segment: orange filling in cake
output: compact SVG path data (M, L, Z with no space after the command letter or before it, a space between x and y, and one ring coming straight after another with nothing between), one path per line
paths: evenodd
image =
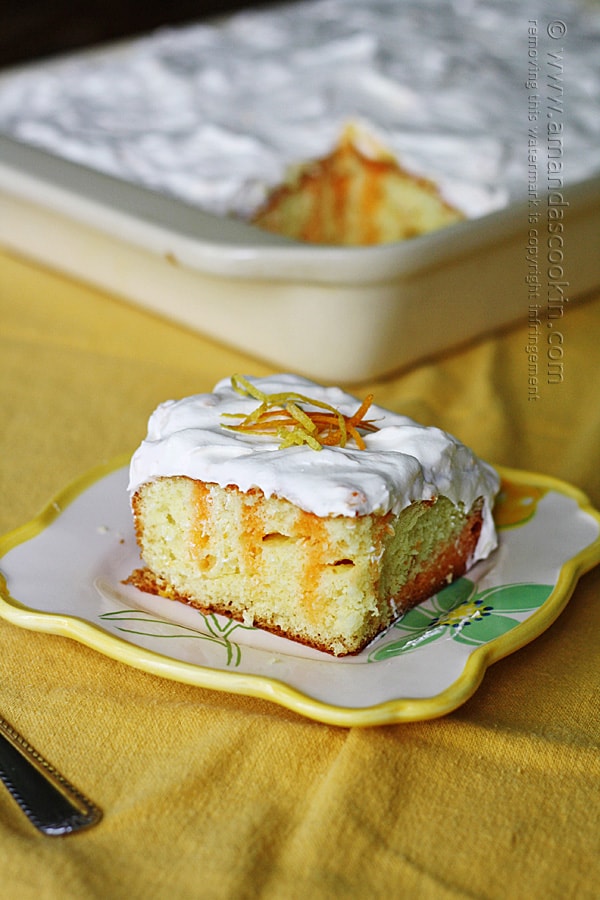
M136 535L144 564L128 580L139 589L184 602L203 611L225 615L337 656L359 653L406 610L432 595L494 549L496 540L491 511L498 484L497 474L459 441L438 429L423 426L373 404L371 395L361 401L337 388L324 387L293 375L278 375L256 380L238 376L218 384L213 392L159 405L149 420L148 435L131 459L129 488Z
M370 142L369 151L363 150L354 130L348 129L332 152L323 158L308 162L291 170L287 181L273 190L265 203L252 218L253 224L272 232L303 242L333 245L373 245L405 240L449 225L464 218L463 214L444 200L433 181L407 172L392 155Z
M406 610L464 573L475 549L481 528L481 501L468 512L458 508L444 497L413 504L398 514L321 518L277 497L268 499L257 489L245 492L180 477L162 478L142 486L133 499L136 534L147 568L136 570L128 580L141 589L183 601L199 609L224 614L338 656L358 652Z

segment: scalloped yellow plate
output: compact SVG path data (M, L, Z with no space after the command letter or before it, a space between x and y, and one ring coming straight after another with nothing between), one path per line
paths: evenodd
M121 459L89 473L64 490L36 519L0 539L0 616L23 628L70 637L120 662L160 676L198 686L267 699L316 720L342 726L366 726L428 719L446 714L464 703L476 690L490 664L527 644L548 628L564 608L580 576L600 561L600 517L580 491L553 478L500 468L503 485L495 513L501 539L493 558L476 565L467 575L402 617L392 628L356 657L338 659L219 616L205 615L183 604L143 594L122 581L140 564L126 490L128 461Z

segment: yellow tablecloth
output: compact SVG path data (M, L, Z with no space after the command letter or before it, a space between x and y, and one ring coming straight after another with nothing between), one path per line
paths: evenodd
M475 695L454 713L434 721L361 730L321 725L267 702L186 686L137 671L67 639L31 632L0 620L1 713L105 811L102 823L85 833L50 839L36 833L5 790L0 790L0 896L10 898L390 898L593 898L600 894L600 569L583 576L565 612L549 630L527 647L491 667ZM210 389L216 380L235 371L266 374L269 368L117 300L10 257L0 257L0 533L29 521L62 486L103 461L133 450L145 432L148 413L161 400ZM452 431L492 462L556 475L580 487L600 506L600 407L596 374L600 331L600 296L569 305L562 322L564 375L562 384L541 384L539 400L529 401L525 324L389 380L359 387L358 394L374 389L378 402Z

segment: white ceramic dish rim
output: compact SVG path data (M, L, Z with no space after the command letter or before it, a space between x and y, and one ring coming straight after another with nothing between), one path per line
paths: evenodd
M367 247L329 247L291 241L232 218L223 218L187 205L181 201L55 156L44 150L0 134L0 189L13 196L47 208L129 243L151 250L171 261L208 274L238 279L281 281L303 284L309 282L336 285L368 285L415 276L424 270L458 261L514 237L515 229L523 229L527 221L527 200L479 218L465 221L405 242ZM600 179L600 174L565 188L563 194L571 215L584 215L600 206Z

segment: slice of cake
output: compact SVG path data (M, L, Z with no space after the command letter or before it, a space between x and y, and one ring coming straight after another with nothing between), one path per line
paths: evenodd
M337 388L327 388L291 374L257 379L236 377L218 382L213 393L162 403L150 417L147 436L131 460L129 487L137 538L145 567L133 573L129 581L144 590L252 624L337 656L358 653L401 614L465 572L470 565L490 554L497 544L491 509L499 484L497 473L452 436L351 396Z
M371 245L405 240L446 226L464 219L463 214L446 202L433 182L408 172L400 166L394 157L367 135L350 126L344 133L335 149L326 157L306 163L291 170L285 183L273 190L265 203L253 216L253 223L264 229L299 241L332 245Z

